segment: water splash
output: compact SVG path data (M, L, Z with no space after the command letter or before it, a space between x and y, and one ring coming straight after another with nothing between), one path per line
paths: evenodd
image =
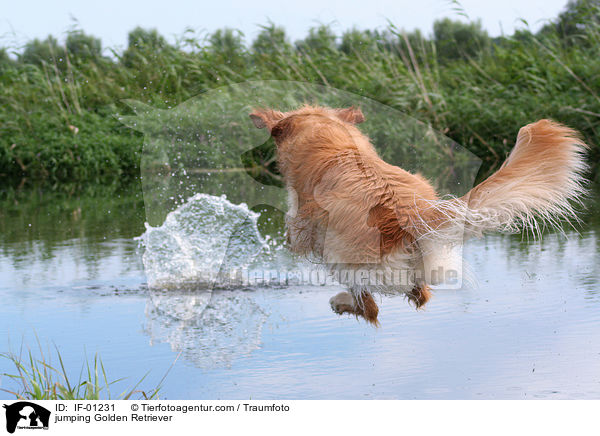
M263 251L267 250L267 244L258 231L257 222L260 215L250 210L245 204L235 205L228 201L224 195L219 197L203 194L196 194L188 199L184 204L168 214L163 224L157 227L146 224L146 232L138 238L145 250L142 258L148 282L148 287L152 289L207 289L223 284L232 272L245 268Z

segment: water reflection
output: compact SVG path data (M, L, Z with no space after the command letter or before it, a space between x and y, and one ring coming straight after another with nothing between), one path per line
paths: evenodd
M217 367L229 367L234 360L247 356L259 347L261 342L261 332L268 315L256 302L254 293L241 290L216 290L202 292L150 291L145 311L146 319L143 331L150 336L151 344L159 342L167 342L175 352L182 352L184 358L199 368L209 369Z

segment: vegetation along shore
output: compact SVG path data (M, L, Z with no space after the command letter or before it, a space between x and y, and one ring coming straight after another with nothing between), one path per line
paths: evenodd
M25 179L48 185L64 182L107 182L138 177L143 136L119 122L114 114L132 112L123 99L134 99L164 109L175 106L200 93L223 85L254 80L285 80L317 83L366 96L413 116L468 148L492 168L502 161L513 145L519 128L540 118L552 118L580 131L590 146L591 178L597 178L600 149L600 2L583 0L570 2L562 13L533 34L526 23L512 35L491 38L479 23L445 19L435 22L432 35L404 31L391 24L384 30L349 30L338 36L327 26L313 27L305 38L294 43L286 37L285 30L269 22L253 41L246 41L240 32L226 28L204 36L187 30L172 44L154 30L136 28L130 32L126 49L120 51L103 48L100 40L80 30L68 31L62 41L50 36L46 39L29 41L24 47L11 47L7 41L0 40L0 103L0 178L5 186L17 186Z

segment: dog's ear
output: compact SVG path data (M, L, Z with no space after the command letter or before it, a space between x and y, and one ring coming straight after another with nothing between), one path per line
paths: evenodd
M266 127L270 132L273 127L277 123L284 118L284 114L282 112L269 109L255 109L249 116L256 127L261 129Z
M353 124L358 124L364 122L365 118L360 108L356 108L353 106L343 109L336 109L336 116L343 121Z

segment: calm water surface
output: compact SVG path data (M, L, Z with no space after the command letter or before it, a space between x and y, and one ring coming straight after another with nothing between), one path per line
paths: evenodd
M467 243L465 254L479 281L479 288L437 292L425 311L414 311L402 297L380 298L381 329L374 329L353 318L332 314L327 300L342 288L331 286L275 288L248 288L206 293L181 291L160 292L148 290L139 246L133 238L145 232L142 196L135 187L129 189L105 188L94 191L52 193L35 190L2 194L0 213L0 351L18 351L22 344L37 350L36 334L45 350L56 345L76 379L85 358L99 352L110 378L128 377L115 390L128 388L150 370L141 388L152 389L180 354L164 385L161 396L170 399L465 399L600 398L600 225L597 207L591 203L583 227L566 235L546 234L541 242L526 242L519 236L495 235ZM0 359L0 373L15 373L9 362ZM3 376L0 388L15 388L9 378ZM13 397L0 391L0 399Z

